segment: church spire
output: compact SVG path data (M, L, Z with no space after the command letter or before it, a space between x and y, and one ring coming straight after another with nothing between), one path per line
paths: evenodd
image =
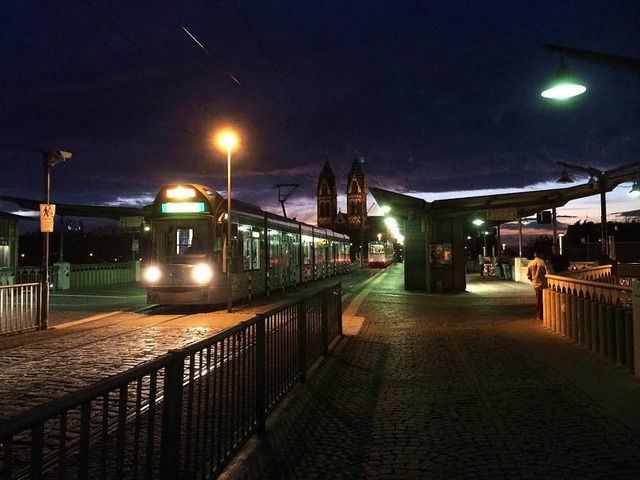
M321 227L333 229L337 212L337 192L335 176L327 158L318 179L317 196L317 225Z

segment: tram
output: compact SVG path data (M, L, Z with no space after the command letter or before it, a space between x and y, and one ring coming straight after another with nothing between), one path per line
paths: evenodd
M151 218L151 255L149 265L142 271L147 290L147 303L152 304L223 304L227 299L227 277L231 279L231 298L235 302L277 290L340 274L347 271L349 261L349 238L345 235L306 224L261 210L258 206L231 199L231 260L227 266L227 201L213 189L199 184L176 184L163 186L153 202Z
M384 268L393 262L394 256L394 250L393 243L389 241L374 241L369 243L368 248L368 263L370 267L380 267Z

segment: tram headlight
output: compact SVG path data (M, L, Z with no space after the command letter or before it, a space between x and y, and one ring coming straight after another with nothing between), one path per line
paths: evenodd
M161 273L160 269L156 266L150 266L145 270L144 275L145 280L150 283L154 283L158 281L161 277Z
M213 275L213 271L209 265L202 263L203 264L198 264L194 266L192 276L193 274L193 279L196 283L203 284L208 283L211 279Z

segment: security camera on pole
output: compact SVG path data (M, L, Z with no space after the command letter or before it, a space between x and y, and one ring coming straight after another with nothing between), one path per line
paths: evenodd
M59 162L69 160L72 156L71 152L59 151L46 151L42 152L43 158L44 202L40 207L41 231L43 235L42 264L42 292L40 330L48 329L49 303L49 233L53 232L54 227L55 205L50 204L50 169Z

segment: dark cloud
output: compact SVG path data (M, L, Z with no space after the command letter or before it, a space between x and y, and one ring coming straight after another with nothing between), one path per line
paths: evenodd
M607 168L631 162L640 154L639 87L635 76L567 58L567 65L589 85L588 95L560 107L541 100L538 91L558 65L559 58L541 46L546 41L640 58L637 30L640 6L633 0L600 3L579 1L519 3L338 1L316 2L266 2L254 0L235 2L93 2L24 0L3 6L0 51L3 72L0 93L0 163L3 169L0 191L10 195L34 197L41 191L40 150L57 149L72 151L74 158L52 170L52 197L58 201L103 202L152 194L165 182L194 181L225 191L227 158L212 144L212 132L224 125L233 124L242 135L242 147L233 154L233 184L243 199L280 211L274 184L295 183L305 186L289 200L299 216L313 216L316 180L325 158L329 158L339 183L345 180L353 158L362 155L369 184L406 192L522 187L558 177L557 160ZM202 48L184 30L196 37Z

